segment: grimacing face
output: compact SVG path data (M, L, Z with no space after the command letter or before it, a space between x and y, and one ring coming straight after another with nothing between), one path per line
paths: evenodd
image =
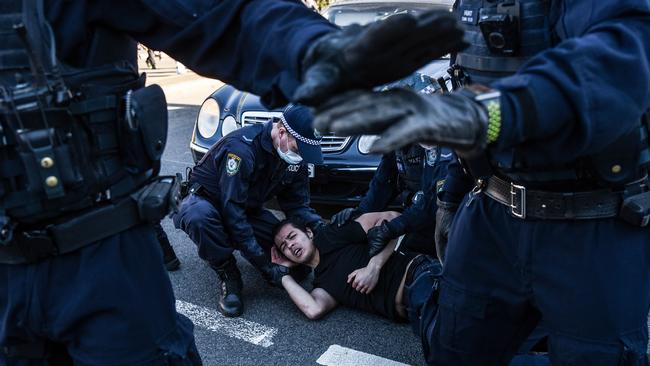
M307 263L312 259L316 249L312 241L313 235L309 228L306 233L296 228L291 224L285 224L278 232L274 238L274 244L286 258L293 262L302 264Z

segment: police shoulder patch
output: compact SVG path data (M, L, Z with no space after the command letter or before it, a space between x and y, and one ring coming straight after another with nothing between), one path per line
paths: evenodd
M429 166L434 166L436 162L437 156L437 152L435 148L431 149L426 149L426 161Z
M235 154L233 153L228 153L226 163L226 171L228 176L232 176L238 173L240 169L241 162L241 158Z

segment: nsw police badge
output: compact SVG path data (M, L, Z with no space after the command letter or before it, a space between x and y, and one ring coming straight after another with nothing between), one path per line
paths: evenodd
M433 149L426 149L426 161L427 165L432 166L434 166L436 162L437 157L437 153L436 148L431 148Z
M232 176L238 173L239 169L240 169L241 159L240 157L232 153L227 154L226 171L228 176Z

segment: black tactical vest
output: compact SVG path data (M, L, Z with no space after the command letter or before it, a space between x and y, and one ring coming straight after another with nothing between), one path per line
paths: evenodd
M558 43L560 38L555 31L553 15L557 10L558 1L544 0L457 0L453 8L459 20L464 26L470 46L455 56L455 63L460 66L466 78L465 82L488 85L495 80L515 73L528 59ZM581 180L611 184L620 184L634 179L640 175L639 166L645 167L650 164L650 149L648 145L647 119L640 129L624 136L607 148L603 153L588 157L563 167L556 167L554 171L531 170L517 166L517 162L512 166L499 165L499 172L516 181L540 182L551 181L570 181ZM499 164L483 159L465 162L476 178L485 174L475 172L493 172L486 164L494 166ZM618 166L617 173L613 173L612 166Z
M166 139L167 113L164 95L160 88L144 88L144 79L130 62L123 61L125 55L134 53L135 43L123 41L124 37L104 29L96 29L93 48L103 51L89 57L91 67L80 69L68 67L57 60L52 30L44 18L43 0L0 0L0 135L0 227L23 225L45 224L124 197L135 191L155 175Z
M456 55L456 64L460 65L473 83L488 84L496 79L513 74L522 64L532 56L544 50L553 46L552 29L549 19L550 7L550 0L458 0L454 6L455 11L461 23L465 26L466 38L470 44L468 48Z
M411 144L404 148L400 149L395 152L398 171L398 184L401 190L407 190L411 193L415 193L422 190L421 183L423 172L423 161L425 154L423 148L416 144Z

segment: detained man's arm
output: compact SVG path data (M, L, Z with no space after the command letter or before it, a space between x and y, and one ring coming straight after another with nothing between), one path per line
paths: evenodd
M290 276L288 275L282 278L282 284L285 289L296 306L311 320L315 320L320 318L331 310L337 306L337 301L322 288L315 288L309 293Z
M366 267L358 269L348 275L348 283L356 290L364 294L369 294L375 287L378 281L381 270L392 254L396 246L397 240L391 240L381 252L370 259L368 264Z

